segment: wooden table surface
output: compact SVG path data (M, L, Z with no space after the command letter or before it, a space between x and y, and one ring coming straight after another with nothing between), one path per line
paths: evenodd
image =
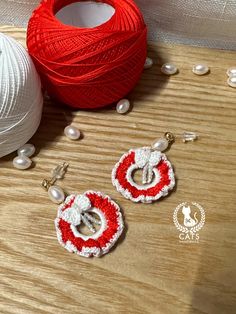
M236 174L236 90L226 86L226 69L236 64L236 53L191 47L149 44L149 55L155 62L153 68L144 72L141 81L130 96L134 108L128 115L118 115L114 108L91 112L83 111L73 112L45 102L42 124L31 142L37 146L37 153L33 159L34 167L27 171L15 170L12 165L13 154L0 160L0 166L0 312L5 314L12 313L97 313L141 313L187 314L192 313L236 313ZM40 185L43 178L48 177L51 169L63 161L70 162L69 171L61 184L67 191L80 193L91 189L105 192L121 205L125 219L126 230L117 247L109 254L102 258L87 259L69 253L58 244L54 227L57 206L52 203ZM146 146L167 131L179 134L187 130L196 132L201 136L196 143L183 144L179 139L166 154L174 166L178 184L171 196L151 205L135 204L123 198L112 186L110 177L112 168L122 154L131 148ZM179 232L173 224L173 212L177 205L184 202L196 201L206 210L206 224L200 231L200 243L179 243ZM83 131L83 139L77 142L70 142L63 134L64 127L71 122ZM173 61L181 70L178 75L169 78L160 74L160 65L167 61ZM211 66L211 74L203 77L194 76L191 71L193 63L203 62ZM0 31L14 37L24 43L25 30L2 26Z

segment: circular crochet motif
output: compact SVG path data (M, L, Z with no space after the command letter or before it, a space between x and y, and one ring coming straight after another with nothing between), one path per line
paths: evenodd
M169 191L173 189L175 185L175 178L171 163L167 159L166 155L158 151L153 151L148 146L143 148L135 149L131 149L128 153L123 155L112 171L112 183L121 194L126 198L136 202L150 203L168 195ZM143 178L142 180L143 184L139 184L135 182L133 176L134 172L139 169L143 170Z
M86 257L94 256L98 257L107 253L116 242L123 231L123 221L119 206L107 196L99 192L88 191L81 195L71 195L67 197L65 201L58 209L58 213L55 222L58 240L61 245L70 252ZM82 225L89 230L89 234L81 231Z

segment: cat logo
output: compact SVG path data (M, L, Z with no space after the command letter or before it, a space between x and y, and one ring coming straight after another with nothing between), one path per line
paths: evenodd
M205 212L203 208L198 203L194 202L192 202L190 206L187 202L184 202L177 206L175 210L174 211L173 217L173 221L176 227L180 232L179 237L180 242L194 243L199 242L200 237L198 232L202 229L205 223Z

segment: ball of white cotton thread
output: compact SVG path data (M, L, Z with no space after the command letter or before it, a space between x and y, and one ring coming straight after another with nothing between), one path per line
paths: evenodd
M0 158L16 150L26 143L33 136L37 129L41 119L43 99L40 80L33 63L29 55L23 46L13 39L1 33L0 34Z

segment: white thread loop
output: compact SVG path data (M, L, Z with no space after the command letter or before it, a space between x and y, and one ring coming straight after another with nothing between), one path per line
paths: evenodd
M161 153L158 151L151 151L151 149L147 148L136 149L135 160L135 162L139 168L143 169L143 175L142 180L143 184L151 183L153 176L153 168L160 162L161 158Z

